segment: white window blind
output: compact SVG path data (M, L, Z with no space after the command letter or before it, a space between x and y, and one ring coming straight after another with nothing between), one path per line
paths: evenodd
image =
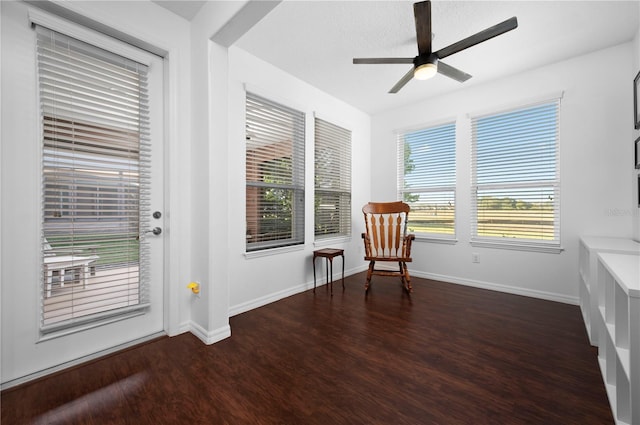
M400 198L411 206L408 224L408 230L418 236L451 239L455 238L456 170L456 140L455 121L422 129L399 132L397 136L398 160L398 187Z
M560 100L557 99L495 114L472 117L472 242L481 242L505 244L515 247L534 249L547 247L552 250L560 248L560 203L558 119Z
M148 228L149 206L148 192L150 162L147 97L147 70L146 66L45 28L37 26L37 60L42 132L42 280L41 331L45 333L140 310L148 306L148 284L145 280L149 257L146 245L140 241L140 227Z
M246 98L246 250L251 251L300 244L304 243L304 174L305 114L301 112L248 92Z
M315 238L319 239L351 235L351 132L324 120L315 118Z

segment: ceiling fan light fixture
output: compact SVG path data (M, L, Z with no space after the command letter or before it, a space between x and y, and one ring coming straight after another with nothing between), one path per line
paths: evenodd
M432 78L437 72L437 63L427 62L416 67L414 71L414 78L420 80L426 80Z

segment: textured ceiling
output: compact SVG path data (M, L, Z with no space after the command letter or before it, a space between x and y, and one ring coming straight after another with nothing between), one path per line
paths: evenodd
M396 95L386 93L409 69L411 65L352 65L352 57L414 57L417 53L412 1L284 1L239 39L236 45L271 64L364 111L374 113L408 104L466 86L477 84L632 40L638 28L640 2L636 1L432 1L432 29L435 36L433 43L434 51L516 15L520 24L517 29L449 57L443 61L474 76L462 84L439 75L428 81L411 81Z
M447 58L445 62L473 75L469 81L460 84L439 74L429 81L410 81L397 95L387 94L388 90L410 69L410 65L352 65L352 57L414 57L417 53L412 1L309 1L285 0L236 42L237 46L330 94L368 113L374 113L412 103L423 99L584 54L632 40L638 29L640 4L639 0L621 1L524 1L520 0L480 1L432 0L432 23L434 51L514 16L518 18L519 28ZM190 21L206 1L186 0L153 0L158 4Z

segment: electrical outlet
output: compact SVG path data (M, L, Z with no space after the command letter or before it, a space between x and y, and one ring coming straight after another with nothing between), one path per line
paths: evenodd
M474 263L478 263L480 262L479 258L479 254L477 253L472 253L472 262Z

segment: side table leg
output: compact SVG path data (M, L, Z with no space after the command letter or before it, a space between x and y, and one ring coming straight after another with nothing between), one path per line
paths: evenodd
M342 283L343 291L345 288L344 281L344 277L345 259L344 254L342 254Z
M325 257L325 265L326 271L325 269L326 275L326 288L328 291L329 281L329 257Z
M314 282L314 287L313 291L315 294L316 284L316 257L314 254L313 259L313 264Z
M332 296L333 294L333 257L329 257L328 259L330 264L330 286L330 290ZM329 282L329 276L328 274L327 279Z

